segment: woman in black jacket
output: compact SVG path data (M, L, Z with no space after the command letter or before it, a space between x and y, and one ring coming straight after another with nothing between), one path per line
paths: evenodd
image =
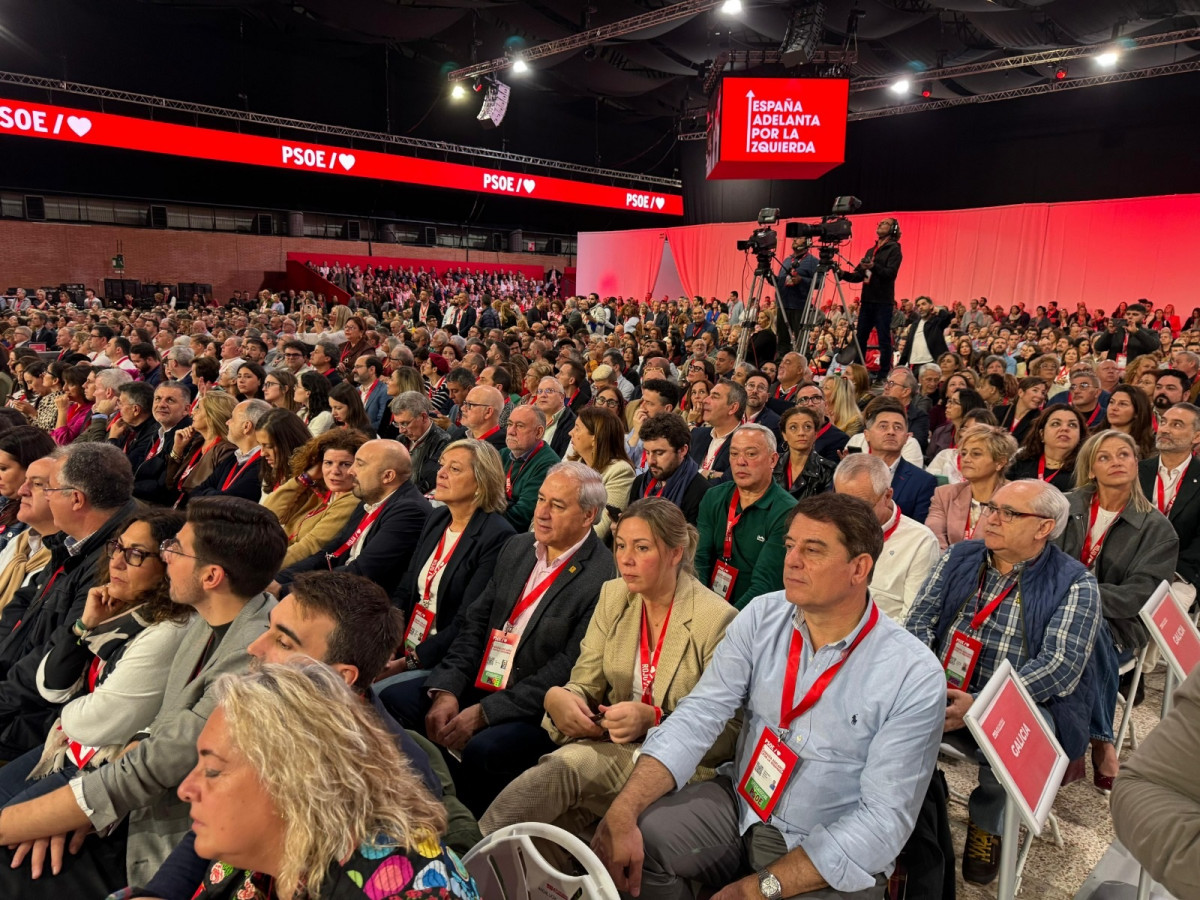
M786 445L781 449L774 473L774 479L798 500L820 493L831 490L836 463L827 460L812 450L817 434L823 427L822 416L808 406L793 406L786 410L780 421L780 428Z
M405 614L405 639L384 671L389 680L376 684L379 689L391 683L425 675L441 661L458 631L458 615L477 597L482 594L497 565L499 552L504 542L516 532L503 516L505 505L505 475L498 452L489 444L471 438L450 443L442 453L433 498L446 504L433 510L392 601Z

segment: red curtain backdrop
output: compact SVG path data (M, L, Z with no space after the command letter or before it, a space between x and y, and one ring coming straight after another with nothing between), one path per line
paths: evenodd
M898 298L929 294L938 304L987 297L990 304L1024 303L1029 311L1054 299L1065 309L1084 301L1092 309L1111 310L1117 303L1147 297L1158 306L1172 303L1182 319L1199 303L1192 263L1200 246L1200 194L1056 204L1033 204L940 212L892 213L853 216L854 238L841 249L851 263L859 260L874 240L876 224L893 214L901 223L904 258L897 284ZM643 298L655 286L665 233L685 295L725 298L730 290L750 291L754 262L735 249L736 241L746 239L757 226L752 222L618 232L580 233L578 291ZM782 220L777 226L780 258L790 251ZM847 300L858 296L858 286L846 284Z

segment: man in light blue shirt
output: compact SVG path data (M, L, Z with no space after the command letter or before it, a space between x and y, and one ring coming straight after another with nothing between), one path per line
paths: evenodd
M720 890L714 900L776 899L806 894L816 898L877 896L912 831L933 770L945 716L946 684L943 668L930 650L877 610L866 592L872 569L882 549L882 534L875 515L863 501L843 495L822 494L801 501L789 515L783 590L755 598L731 624L698 685L645 741L634 772L599 827L593 843L620 889L646 900L688 900L692 881ZM729 719L742 709L744 722L734 762L723 766L715 780L688 785L698 763ZM764 742L777 748L771 760L759 752Z

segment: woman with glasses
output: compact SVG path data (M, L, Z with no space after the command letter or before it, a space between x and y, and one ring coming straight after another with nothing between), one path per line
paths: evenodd
M205 482L235 451L235 446L228 439L228 423L238 402L227 392L211 390L200 397L192 413L192 425L176 431L173 447L167 460L166 484L177 491L174 507L183 509L192 490Z
M598 407L583 407L570 434L571 446L581 461L600 474L607 492L606 506L594 527L597 537L607 541L614 517L628 505L630 493L635 476L635 472L624 451L624 428L614 413Z
M1006 473L1008 479L1036 478L1051 484L1064 493L1072 489L1076 457L1087 432L1086 420L1073 406L1051 406L1042 413L1030 428L1025 440Z
M774 479L798 500L820 493L831 490L836 464L813 452L816 434L823 425L823 417L809 405L798 405L786 409L780 421L780 428L788 451L780 453L774 472Z
M295 391L295 399L298 405L297 414L305 424L313 438L321 435L333 425L333 418L329 404L330 387L327 378L314 371L310 371L300 374Z
M1017 442L1005 429L984 425L972 425L962 429L958 453L962 479L960 483L942 485L935 489L929 513L925 523L937 537L942 551L963 540L981 539L980 523L984 508L998 489L1005 483L1004 472L1018 448Z
M183 513L159 509L135 513L106 545L106 562L100 562L99 585L89 591L80 618L59 627L37 672L37 690L47 707L65 704L43 745L0 768L0 805L44 794L63 786L76 774L95 769L121 755L131 739L148 727L158 713L166 685L163 674L169 669L194 610L171 601L159 544L174 537L185 522Z
M276 514L288 537L288 547L281 569L315 553L338 534L357 506L359 499L352 493L356 481L351 473L357 451L368 438L356 429L333 429L323 435L312 439L294 452L291 458L292 477L263 499L262 505Z
M1107 429L1089 438L1080 451L1075 474L1076 489L1067 495L1071 514L1064 532L1056 541L1060 549L1083 562L1094 575L1099 584L1104 621L1096 638L1093 661L1099 677L1091 720L1093 783L1104 794L1110 793L1119 765L1113 730L1119 684L1119 667L1146 645L1149 637L1139 618L1139 610L1162 581L1173 581L1180 540L1166 517L1144 495L1138 477L1137 446L1131 436Z
M615 414L621 422L625 421L626 402L619 388L610 385L600 389L593 397L593 405L607 410Z
M295 375L283 369L272 369L266 373L262 389L262 399L278 409L295 413L298 407L295 398L295 392L297 385L297 380Z

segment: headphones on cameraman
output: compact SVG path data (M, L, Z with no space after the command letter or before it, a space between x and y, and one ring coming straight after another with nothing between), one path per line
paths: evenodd
M885 220L891 223L891 231L888 237L893 240L898 242L900 239L901 233L897 218L889 218Z

